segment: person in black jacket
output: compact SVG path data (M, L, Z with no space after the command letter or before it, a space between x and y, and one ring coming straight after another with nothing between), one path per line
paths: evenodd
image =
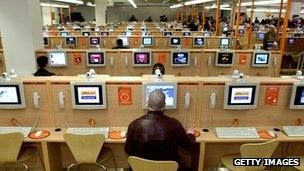
M48 57L46 56L39 56L37 59L37 64L39 68L33 75L36 76L52 76L56 74L50 72L45 69L48 63Z

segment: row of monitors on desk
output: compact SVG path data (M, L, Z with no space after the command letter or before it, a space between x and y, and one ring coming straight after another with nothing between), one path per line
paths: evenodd
M102 31L101 33L100 31L98 36L107 37L109 37L110 33L110 31ZM67 37L70 36L70 33L66 31L60 31L59 34L59 36L63 37ZM83 31L85 32L82 32L82 36L89 37L87 36L91 36L91 32L87 31ZM95 37L97 33L94 33Z
M143 50L134 50L132 54L133 62L133 67L140 66L152 66L153 61L152 52ZM106 52L99 50L94 51L90 50L86 52L87 66L98 67L102 67L106 66ZM182 67L186 66L190 66L190 55L189 51L177 50L175 51L171 51L171 66L176 66L176 67L180 66ZM64 67L68 66L67 53L64 51L51 51L48 53L49 61L49 67ZM235 53L232 51L217 51L215 61L215 66L222 67L232 67L234 64ZM253 53L252 64L253 67L268 67L270 62L270 53L265 51L258 51Z
M107 109L107 99L106 84L102 82L74 82L70 84L71 88L72 106L75 109ZM259 89L260 85L256 83L226 83L225 87L223 108L229 110L238 110L253 109L257 108L259 96ZM20 82L0 82L0 109L12 109L25 108L25 98L23 88L23 84ZM151 83L144 83L142 87L142 107L146 109L149 95L152 91L157 89L163 92L166 97L166 109L177 109L177 83L163 82L153 82ZM291 95L289 107L291 109L304 109L304 83L294 83Z

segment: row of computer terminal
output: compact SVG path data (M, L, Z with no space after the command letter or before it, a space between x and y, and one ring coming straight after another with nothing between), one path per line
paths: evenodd
M152 51L147 49L132 49L132 65L135 67L139 67L152 66L153 62L153 58ZM94 67L103 67L107 66L106 56L106 52L100 49L92 49L86 51L86 56L87 66ZM175 49L171 51L171 57L170 55L171 66L180 67L190 66L191 62L190 52L185 49ZM215 61L214 65L218 67L230 67L234 66L235 52L227 49L217 50ZM48 52L49 62L49 67L68 67L68 59L67 52L62 50L57 50ZM270 52L260 50L256 50L253 52L252 63L252 67L269 67L271 57ZM208 59L208 66L212 66L211 62L212 60L210 56ZM124 59L127 60L127 58Z

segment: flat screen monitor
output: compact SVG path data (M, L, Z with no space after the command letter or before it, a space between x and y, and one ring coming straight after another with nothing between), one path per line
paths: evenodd
M294 83L293 86L291 96L290 103L289 105L290 109L299 109L304 110L304 83Z
M190 64L190 56L188 51L172 51L171 54L171 66L189 66Z
M223 27L223 32L227 32L228 31L228 27Z
M147 103L151 92L157 89L161 91L165 94L166 98L166 104L165 108L168 109L176 109L177 107L177 83L159 82L157 82L152 83L144 83L142 88L142 100L143 108L146 109L147 107Z
M124 36L120 36L122 37L118 37L119 40L120 38L123 42L123 46L129 46L128 37Z
M213 35L212 34L211 32L204 32L203 36L205 37L209 37Z
M115 29L113 28L109 28L108 31L111 32L115 32Z
M259 40L263 41L265 39L266 33L264 32L258 32L257 35L257 40Z
M107 102L106 94L107 96L106 89L106 84L101 82L72 82L70 83L71 87L72 107L75 109L88 109L86 110L95 109L106 109L107 107Z
M234 62L234 52L230 51L217 51L216 56L215 62L215 66L228 67L229 67L233 66Z
M105 52L103 51L87 51L87 66L99 67L106 66L106 61Z
M110 33L108 32L107 32L103 31L105 32L100 32L100 35L103 37L108 37Z
M22 82L0 82L0 109L14 109L25 108L25 98L24 93L23 86Z
M292 46L296 44L296 38L287 38L287 44L288 46Z
M203 38L205 37L194 37L193 40L193 46L196 47L200 47L204 46L205 39Z
M125 35L129 37L132 36L132 32L128 31L128 33L127 31Z
M191 32L183 32L183 35L184 37L191 36Z
M48 51L49 65L51 67L63 67L67 66L67 53L63 51L50 51L49 53Z
M82 35L86 37L90 36L90 32L82 32Z
M255 67L265 67L269 66L270 54L269 52L254 52L253 55L252 62L252 66Z
M49 38L47 37L43 37L44 42L44 46L48 46L49 44Z
M59 33L61 37L66 37L70 34L66 31L60 31Z
M166 37L171 37L173 35L172 32L163 32L163 36Z
M98 37L91 37L90 36L89 41L90 46L95 46L100 45L100 38Z
M224 109L241 110L249 109L253 109L257 108L259 91L259 87L260 85L256 83L227 83L225 84L224 101Z
M219 46L224 47L229 47L231 42L231 39L229 38L223 37L225 38L221 37L223 38L219 38Z
M153 38L154 37L142 37L142 45L147 46L153 46L154 43Z
M244 35L245 33L245 29L241 28L240 30L239 28L239 35Z
M76 37L66 37L66 45L69 46L77 46L77 41Z
M152 59L151 52L149 51L143 51L139 50L141 51L133 51L133 66L151 66L152 64Z
M170 45L173 46L180 46L181 44L181 37L171 37L170 40Z

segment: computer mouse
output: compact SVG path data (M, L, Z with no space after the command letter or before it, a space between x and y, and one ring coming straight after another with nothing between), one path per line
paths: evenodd
M122 136L120 137L124 137L122 138L126 137L126 131L121 131L120 135Z
M42 131L37 131L35 134L36 137L42 136L40 135L44 132Z
M275 137L276 136L274 132L274 131L269 130L269 131L266 132L272 137Z

